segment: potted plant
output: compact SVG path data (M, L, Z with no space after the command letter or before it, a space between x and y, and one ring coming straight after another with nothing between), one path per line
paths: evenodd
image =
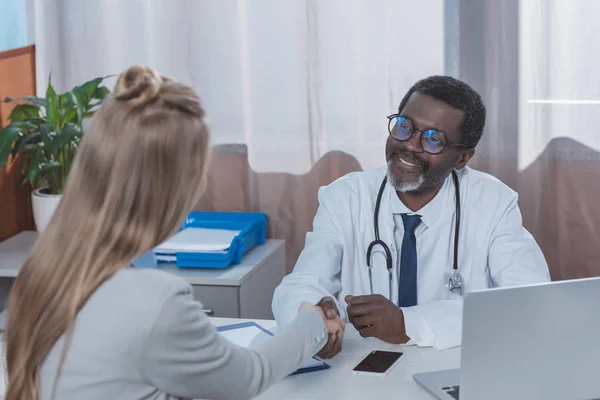
M19 158L22 178L21 184L30 184L32 188L32 204L34 218L38 231L42 232L50 219L59 201L78 146L82 137L84 121L93 115L106 96L111 92L100 83L106 78L96 78L61 94L56 93L49 79L45 98L32 96L15 99L6 97L5 102L18 102L8 117L10 124L0 131L0 169Z

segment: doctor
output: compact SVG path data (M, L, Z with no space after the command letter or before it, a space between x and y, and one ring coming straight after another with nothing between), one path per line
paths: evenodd
M434 76L418 81L402 99L397 114L387 116L389 136L386 145L387 166L350 174L318 191L319 207L313 223L313 231L307 234L305 247L292 273L286 277L275 291L272 306L277 323L283 327L293 320L301 303L305 300L324 307L329 318L347 320L365 337L374 337L389 343L430 346L442 349L461 345L462 298L468 291L493 287L545 282L550 280L547 264L539 247L523 226L516 193L497 179L466 166L474 154L485 125L485 107L478 93L465 83L450 77ZM341 351L343 334L332 335L319 356L329 359Z

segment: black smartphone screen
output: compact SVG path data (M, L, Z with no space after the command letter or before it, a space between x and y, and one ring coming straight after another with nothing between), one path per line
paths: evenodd
M365 372L384 373L389 368L404 354L400 352L380 351L373 351L368 355L353 369L354 371Z

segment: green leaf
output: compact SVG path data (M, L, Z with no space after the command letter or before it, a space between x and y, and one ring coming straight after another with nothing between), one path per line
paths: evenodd
M68 93L66 93L59 95L59 104L60 102L59 111L60 116L59 121L60 126L55 129L58 133L62 129L67 122L72 122L76 120L77 116L77 112L76 105L72 101Z
M41 133L38 129L38 131L33 132L26 136L24 144L38 144L43 141L42 140Z
M70 109L65 115L63 118L63 122L62 120L63 125L67 123L78 123L78 114L76 110L77 109Z
M68 93L58 94L59 104L59 110L64 108L68 106L70 102L69 96L66 94Z
M93 99L101 100L101 101L105 99L110 93L110 90L107 88L103 86L97 88L92 96Z
M40 172L40 164L43 159L42 149L38 148L36 152L32 156L31 160L29 164L24 178L22 184L28 182L32 185L34 189L37 189L36 184L39 178Z
M42 141L39 132L35 132L34 134L27 136L22 136L17 139L11 151L11 156L16 159L17 154L22 153L32 153L30 152L38 147L37 145Z
M60 149L64 146L68 144L76 138L76 137L81 135L81 131L78 125L72 123L68 123L62 130L61 134L57 135L52 142L51 147L51 153L54 154Z
M49 161L51 162L41 163L39 165L39 170L40 174L45 174L52 171L59 169L60 169L61 165L59 162L55 161Z
M85 90L81 87L76 87L70 92L74 93L77 98L77 101L82 104L85 105L88 101L89 103L89 99L86 98L86 94Z
M26 136L20 135L15 141L10 154L11 154L12 158L14 159L20 151L25 142L27 138Z
M80 92L79 96L75 91L68 91L67 94L71 102L74 106L76 111L77 122L80 123L83 121L85 112L86 112L85 99L81 92ZM69 114L67 122L72 122Z
M91 108L89 104L92 99L103 100L110 92L106 87L100 86L100 83L113 75L110 76L100 77L91 80L81 85L74 88L73 91L76 92L80 91L84 95L83 102L86 106L87 111Z
M42 141L45 147L52 153L51 151L52 147L52 142L53 140L50 134L52 131L52 126L49 124L43 124L40 128L40 133Z
M19 121L13 122L13 124L20 127L22 132L26 133L33 130L38 130L40 125L47 123L45 119L40 117L36 117L23 121Z
M38 127L35 122L35 121L40 120L37 118L32 120L22 121L13 122L11 125L15 127L18 127L22 133L27 134L32 130L34 130L38 128Z
M85 83L78 87L83 91L83 92L85 96L86 102L90 100L89 99L93 98L94 93L95 93L98 86L102 81L105 78L96 78L92 80Z
M23 121L34 118L39 117L40 111L39 106L28 104L20 104L15 106L7 118L12 122Z
M38 144L24 144L20 152L21 154L25 154L29 156L38 151L41 147L38 142ZM41 140L37 141L40 142L41 142Z
M17 138L22 135L19 128L12 125L9 125L0 132L0 166L3 167L8 163L8 158L14 143Z
M56 129L58 124L59 118L59 98L56 93L51 83L51 78L49 78L48 88L47 89L45 103L47 118L50 123L52 127Z
M11 129L14 129L20 132L17 138L15 138L13 143L12 149L10 153L13 158L19 153L23 151L25 146L32 144L36 144L41 142L41 137L38 126L28 121L18 121L10 125Z
M23 96L25 97L15 98L7 97L3 102L8 103L18 101L24 101L33 105L38 106L45 106L45 99L35 96Z

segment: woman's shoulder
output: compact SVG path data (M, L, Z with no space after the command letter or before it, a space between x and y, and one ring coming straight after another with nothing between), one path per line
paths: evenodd
M139 307L145 309L153 309L158 308L168 299L180 293L191 293L191 286L186 282L177 276L157 270L133 268L124 268L116 273L104 282L93 294L90 299L91 302L112 302L116 300L127 306L130 309L136 309Z
M143 282L147 285L164 287L165 286L189 286L186 281L173 274L156 269L146 268L139 268L129 267L121 270L114 275L113 279L121 281L125 283L132 283L134 282L139 283Z
M111 277L107 282L118 287L126 287L133 291L150 292L156 295L163 293L168 295L183 290L191 290L190 285L182 279L172 274L162 271L154 269L136 268L129 267L121 270Z

